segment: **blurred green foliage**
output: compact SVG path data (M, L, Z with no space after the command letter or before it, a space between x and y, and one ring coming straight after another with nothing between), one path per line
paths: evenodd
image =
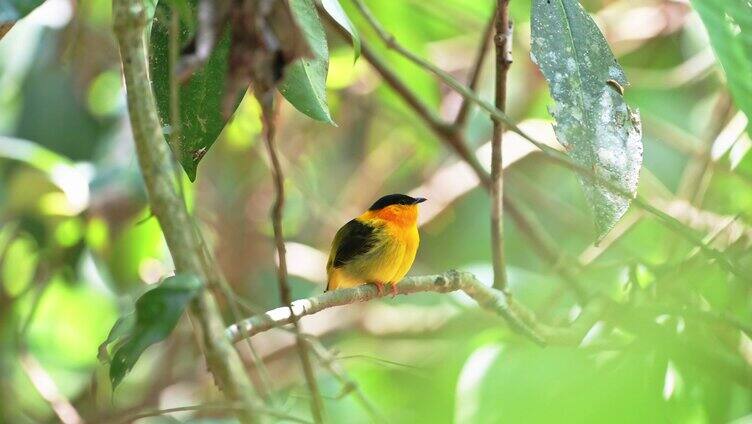
M633 208L600 246L593 246L595 228L576 176L531 153L506 169L505 190L556 244L561 260L554 266L542 258L524 230L505 218L507 256L511 291L544 322L566 326L582 309L563 283L559 268L568 267L588 293L608 297L620 306L592 329L581 346L538 349L460 294L404 296L313 316L305 326L338 354L338 362L387 421L408 423L585 422L744 422L752 417L752 334L752 296L750 284L732 276L651 217ZM130 310L139 296L175 271L158 225L149 210L132 143L111 20L111 1L85 0L71 3L51 0L12 28L0 41L0 423L54 422L58 419L33 376L46 373L56 391L88 422L113 422L145 409L201 404L221 399L209 375L188 319L182 318L171 336L148 349L113 395L97 349L118 317ZM644 164L638 193L682 222L752 275L752 143L742 127L730 125L745 107L729 81L742 81L713 56L714 28L686 3L658 0L620 1L590 0L581 3L593 15L632 83L624 97L643 117ZM361 56L354 64L350 43L326 27L330 54L326 96L335 127L310 120L283 101L278 121L278 142L287 176L286 239L326 253L334 231L384 193L413 191L458 161ZM186 198L225 276L249 311L279 306L269 214L273 189L262 145L258 103L247 94L205 158L196 184L181 175ZM368 1L375 15L402 44L464 81L472 65L480 36L493 8L490 1L441 1ZM488 196L479 188L470 188L445 205L421 228L422 244L412 274L429 274L461 267L491 282ZM550 120L548 86L529 57L530 1L512 1L510 8L515 27L508 110L515 121ZM308 401L295 353L285 332L259 334L253 341L266 369L249 368L258 383L270 375L273 404L292 415L308 417ZM460 105L460 97L381 44L349 1L340 2L365 42L429 105L450 120ZM334 422L369 422L369 414L327 369L317 368L330 419ZM289 259L295 298L321 293L323 259L308 252ZM469 144L476 149L490 140L490 119L473 109L466 132ZM233 422L226 411L210 410L176 416L188 422ZM478 90L485 99L492 99L492 61L485 60ZM426 187L427 208L454 187ZM735 18L745 41L750 37L744 16ZM225 299L221 305L227 322L234 320ZM251 365L246 344L237 345ZM715 145L725 145L720 154L710 154ZM140 422L172 422L156 418Z

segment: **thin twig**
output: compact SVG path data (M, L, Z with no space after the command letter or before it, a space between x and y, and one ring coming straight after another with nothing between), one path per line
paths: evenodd
M338 398L352 392L356 399L376 422L387 422L382 412L378 410L377 406L368 398L356 381L349 377L348 373L340 364L337 357L328 349L323 345L319 339L311 335L303 334L303 338L309 345L312 351L318 358L321 365L329 371L343 386L342 392ZM253 315L264 313L258 307L250 305L249 302L239 298L237 303ZM285 331L293 332L293 330L280 325L279 329ZM250 335L243 331L242 338L250 339Z
M198 236L183 200L175 190L173 176L170 171L170 152L163 135L150 85L146 47L146 13L144 4L138 0L115 0L113 4L113 15L114 29L119 45L127 94L128 109L138 158L148 195L151 209L159 222L178 272L194 274L203 281L207 280L206 271L198 254ZM237 414L242 422L256 422L257 418L253 411L257 405L252 396L251 385L241 360L232 346L221 334L224 326L216 301L208 291L203 291L191 304L190 311L195 317L199 325L207 363L217 383L229 399L242 402L244 408Z
M218 403L216 404L209 404L195 405L171 408L163 409L155 409L149 410L128 416L127 418L119 422L122 424L131 423L139 419L144 418L158 416L170 413L190 411L225 410L242 411L244 407L242 403ZM287 422L292 422L296 423L309 424L310 422L306 420L290 415L279 412L271 409L259 408L258 412L281 420Z
M213 255L209 250L200 233L198 226L195 230L199 233L198 238L200 242L200 248L204 266L208 274L208 287L215 289L219 289L227 303L232 319L236 321L242 316L238 307L239 301L239 297L227 281L217 266L217 262ZM258 370L259 376L259 382L253 379L251 381L259 395L266 401L272 401L273 404L271 377L267 368L250 340L247 343L253 365Z
M471 70L467 85L473 92L477 89L485 58L489 49L489 45L494 31L496 19L496 15L492 14L482 35L481 42L479 43L478 50L476 54L476 59ZM464 128L470 115L470 113L473 103L466 98L462 97L461 104L455 119L454 125L459 128Z
M479 177L483 185L490 186L490 177L473 153L467 146L461 133L451 124L444 121L417 95L407 85L374 51L367 43L361 42L361 54L381 76L384 80L407 104L426 124L434 133L454 150L462 160L469 164L474 171ZM321 13L330 26L346 39L349 40L349 36L327 13Z
M498 119L493 119L493 124L491 162L491 249L494 278L493 286L500 290L506 290L507 286L504 253L503 213L503 171L502 162L503 122ZM494 100L496 108L502 111L506 110L506 87L508 71L512 63L511 52L511 38L512 30L508 10L509 0L497 0L497 6L494 42L495 48L495 95Z
M515 202L511 202L505 198L505 210L515 222L519 231L525 236L532 245L535 252L556 271L569 290L571 290L578 302L582 305L587 304L590 296L575 277L575 273L569 268L572 263L575 268L579 268L579 262L575 260L569 260L551 237L531 213L526 213L525 209L521 207Z
M338 358L333 354L317 339L313 337L307 337L306 339L313 351L318 357L321 363L342 385L342 393L337 397L341 398L351 392L355 398L367 412L375 422L389 422L386 418L373 402L368 398L362 390L357 382L351 378L337 360Z
M273 93L259 96L264 120L265 142L271 165L275 191L275 198L271 213L278 260L277 272L280 295L282 301L290 311L291 322L295 331L297 346L307 385L312 397L311 410L315 423L324 423L324 406L310 359L306 343L301 334L297 317L292 312L292 301L287 276L286 252L282 224L285 197L284 184L284 177L276 149L275 142L275 130L273 102Z
M361 0L353 0L356 6L369 24L386 45L397 52L410 61L434 75L461 95L477 104L494 118L503 121L509 130L515 132L541 150L547 160L578 173L590 181L624 198L631 200L632 204L656 216L662 224L702 249L703 253L709 258L716 260L723 269L735 275L745 281L752 281L750 277L736 266L722 253L704 243L701 238L696 235L679 221L653 206L642 197L636 196L595 173L592 169L579 164L560 152L546 145L523 131L503 112L458 81L452 76L435 65L410 51L397 42L395 38L384 29Z
M32 385L43 399L48 402L51 408L62 424L80 424L84 422L78 412L70 402L60 391L55 382L34 356L26 351L22 351L19 357L21 365L21 369L25 372L32 384Z

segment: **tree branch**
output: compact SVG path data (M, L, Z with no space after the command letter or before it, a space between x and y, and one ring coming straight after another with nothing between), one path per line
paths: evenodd
M175 189L171 169L169 148L163 136L151 89L148 70L145 8L140 0L115 0L113 6L114 29L119 45L127 93L128 107L137 155L149 198L151 210L158 219L178 272L195 274L203 281L207 281L207 275L198 252L199 239L185 205ZM238 354L223 336L224 325L215 300L208 291L203 291L191 304L190 311L195 317L199 325L207 363L217 383L229 399L241 402L244 407L237 413L242 422L256 422L255 405L249 380Z
M482 307L503 317L514 329L542 346L546 343L544 337L538 330L531 313L502 292L486 286L470 273L452 270L440 275L432 275L406 278L395 285L397 294L408 294L420 292L435 292L444 293L461 290L476 301ZM292 323L303 316L310 315L331 307L371 300L382 296L373 285L362 285L357 287L332 291L313 297L292 302L291 307L281 307L252 317L228 327L225 334L233 343L243 339L243 332L251 336L272 328Z
M491 245L491 249L494 278L493 287L501 290L506 290L507 283L504 254L503 211L503 177L502 158L503 122L495 117L493 124L491 162ZM508 71L512 63L511 52L511 24L508 11L509 0L498 0L497 5L494 43L496 59L495 80L495 107L503 112L506 108L506 87Z
M165 409L152 409L140 412L129 416L120 422L122 424L131 423L139 419L163 415L176 412L195 411L224 411L228 410L235 411L243 411L243 403L218 403L216 404L206 404L177 407ZM308 424L309 421L273 410L269 409L259 408L259 413L276 418L281 421L295 423Z
M432 63L415 54L398 43L395 38L384 29L361 0L352 0L358 9L387 47L394 50L407 59L432 74L467 99L477 104L493 118L498 119L504 123L508 129L516 133L540 149L546 159L575 172L592 182L599 184L613 193L630 200L636 206L652 214L667 228L674 231L699 248L708 258L716 260L723 269L733 274L744 281L751 282L752 278L733 264L728 257L710 246L679 221L656 208L640 196L635 196L608 180L595 174L593 170L576 163L567 156L534 138L522 130L503 112L458 81L452 76Z
M481 41L479 44L475 62L471 70L467 85L471 90L475 91L479 82L483 64L488 51L491 38L494 31L496 19L496 15L492 14L486 27L481 37ZM454 122L454 126L458 128L463 128L467 122L471 108L473 103L466 98L462 96L461 104Z
M284 184L284 177L275 144L274 99L274 92L256 93L262 106L262 113L264 118L265 142L270 159L275 191L275 199L271 214L278 260L277 272L280 295L282 301L290 313L291 322L295 331L296 343L306 382L312 397L311 408L312 415L316 423L324 423L324 406L310 359L306 342L302 337L297 318L292 312L292 301L287 276L286 252L282 224L285 197Z

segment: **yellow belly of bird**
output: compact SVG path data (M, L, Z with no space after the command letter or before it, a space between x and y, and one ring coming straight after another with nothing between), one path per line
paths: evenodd
M347 288L369 283L397 283L406 275L413 263L419 243L418 229L414 227L407 229L387 224L385 230L388 236L384 238L384 242L372 252L341 267L329 270L329 289Z

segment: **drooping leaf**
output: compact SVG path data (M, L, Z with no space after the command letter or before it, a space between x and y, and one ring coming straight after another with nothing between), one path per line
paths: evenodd
M312 0L290 0L290 7L297 23L302 30L313 54L313 58L301 58L287 67L282 81L278 88L284 97L297 109L313 119L334 124L330 114L326 98L326 81L329 59L326 35Z
M126 336L132 332L135 325L136 317L135 312L130 312L117 320L111 329L106 340L100 344L97 357L101 363L110 363L111 359L109 355L108 349L112 343L118 341L111 350L117 350L120 345L127 340Z
M37 7L41 5L45 0L2 0L0 3L0 24L15 22L27 15ZM0 38L2 38L1 33Z
M629 109L622 96L623 90L628 84L623 71L614 57L605 39L592 19L576 0L534 0L532 8L531 57L539 67L548 82L555 105L550 111L556 121L555 130L557 138L572 159L581 165L592 169L594 174L635 195L642 159L641 125L638 111ZM598 240L602 239L626 212L630 201L585 178L581 178L585 195L594 212Z
M136 302L134 312L121 318L116 322L106 340L100 345L99 354L100 360L106 361L108 345L114 345L111 349L113 353L110 365L110 380L114 389L135 364L143 352L150 346L166 338L173 330L188 303L198 294L201 288L201 282L195 277L191 275L177 275L165 279L158 287L143 294Z
M220 134L229 116L223 115L223 97L226 85L230 39L229 34L226 30L219 40L205 63L196 69L189 79L179 86L179 108L180 112L178 141L173 147L175 154L191 181L195 181L198 164ZM153 89L161 122L168 138L171 130L170 123L170 75L173 71L169 59L169 23L171 11L167 2L160 2L157 6L150 41L150 71ZM180 29L180 46L184 46L195 34L196 0L187 1L191 13L188 21L181 20Z
M322 0L322 5L324 9L350 36L353 46L354 59L356 62L360 55L361 49L361 43L359 34L356 27L349 18L341 5L339 0Z
M696 9L708 32L711 45L725 73L734 102L747 116L752 123L752 2L745 0L692 0L691 4ZM747 125L747 131L752 137L752 125Z

